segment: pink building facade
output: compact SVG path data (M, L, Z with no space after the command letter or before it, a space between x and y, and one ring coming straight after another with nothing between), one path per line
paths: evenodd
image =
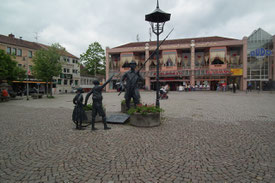
M160 85L164 85L168 84L170 86L170 90L175 91L181 86L187 89L200 90L216 90L223 86L229 87L231 83L236 83L239 90L246 90L248 82L251 82L253 78L248 78L248 60L250 53L248 49L248 39L250 38L245 37L241 40L222 37L203 37L201 38L180 39L172 40L166 40L160 48ZM115 73L123 73L129 70L127 66L133 59L137 64L137 69L141 67L151 54L156 48L156 44L155 40L150 42L138 42L130 43L113 48L106 48L106 78ZM156 57L152 56L141 71L145 81L140 83L140 88L146 90L156 90ZM269 59L269 70L268 75L269 79L275 80L274 67L274 60L273 57ZM107 91L115 91L121 75L111 81L106 88Z

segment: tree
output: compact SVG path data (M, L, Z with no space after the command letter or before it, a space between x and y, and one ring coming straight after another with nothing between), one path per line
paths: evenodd
M26 76L26 71L22 68L17 66L17 62L13 60L11 56L7 54L6 54L4 50L0 50L0 80L7 80L10 84L12 80L21 79L25 78Z
M101 74L105 74L105 52L101 46L98 42L95 42L90 44L86 52L80 55L80 59L83 63L85 67L91 75Z
M36 52L33 59L34 64L33 68L33 72L36 78L46 81L47 91L47 97L48 95L48 82L51 81L51 89L52 87L53 76L59 76L62 71L62 65L60 59L61 53L65 51L66 50L57 43L51 46L44 49L44 48L37 51ZM52 97L52 90L50 93Z

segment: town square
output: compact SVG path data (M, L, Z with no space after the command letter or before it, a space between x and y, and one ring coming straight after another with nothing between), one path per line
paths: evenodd
M241 182L270 183L275 181L275 25L273 21L275 3L271 0L250 2L246 0L235 2L221 0L197 1L177 0L101 1L97 0L69 1L62 0L52 1L31 0L27 1L13 0L0 3L0 154L0 182L7 183L60 183L87 183L171 183L201 183L216 182L220 183Z

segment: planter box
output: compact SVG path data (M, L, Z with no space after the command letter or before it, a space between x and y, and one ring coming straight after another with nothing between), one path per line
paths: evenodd
M92 110L88 110L90 111L85 111L88 119L88 122L91 123L92 119ZM96 122L102 122L102 117L97 114L95 121ZM106 113L106 112L104 109L105 113Z
M159 126L161 123L161 114L159 113L149 113L145 115L139 114L140 113L135 113L130 116L130 124L137 127L152 127Z
M127 111L126 103L122 103L124 104L121 104L121 111L122 113L126 113ZM130 104L130 108L134 108L134 103L131 102Z

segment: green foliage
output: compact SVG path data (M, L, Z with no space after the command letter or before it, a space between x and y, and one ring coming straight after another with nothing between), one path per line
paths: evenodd
M84 111L87 111L92 110L93 106L93 104L88 104L83 106ZM103 110L106 111L105 106L103 106Z
M141 104L139 105L135 108L131 108L126 112L130 115L134 114L135 113L139 113L143 115L145 115L149 113L159 113L165 111L161 108L157 107L153 105L148 105L146 104L144 105Z
M26 77L26 71L20 67L17 66L17 62L13 60L11 56L7 54L6 54L4 50L0 50L0 80L8 80L8 82L9 82L13 81L11 80L22 79Z
M121 101L121 104L124 105L126 104L126 100L125 99ZM131 99L130 103L134 103L133 99Z
M83 63L85 67L87 72L92 75L101 74L105 74L105 64L106 66L105 59L105 52L101 46L98 42L93 42L95 43L91 43L85 53L84 53L80 55L80 59Z
M83 106L84 111L87 111L92 110L92 104L88 104Z
M45 49L41 49L36 52L33 59L34 64L33 68L33 72L36 78L41 79L45 81L51 81L54 76L59 76L59 75L62 71L62 65L60 62L60 58L61 54L60 53L65 50L58 44L53 44L53 45Z
M56 97L53 96L47 96L47 98L52 99Z

